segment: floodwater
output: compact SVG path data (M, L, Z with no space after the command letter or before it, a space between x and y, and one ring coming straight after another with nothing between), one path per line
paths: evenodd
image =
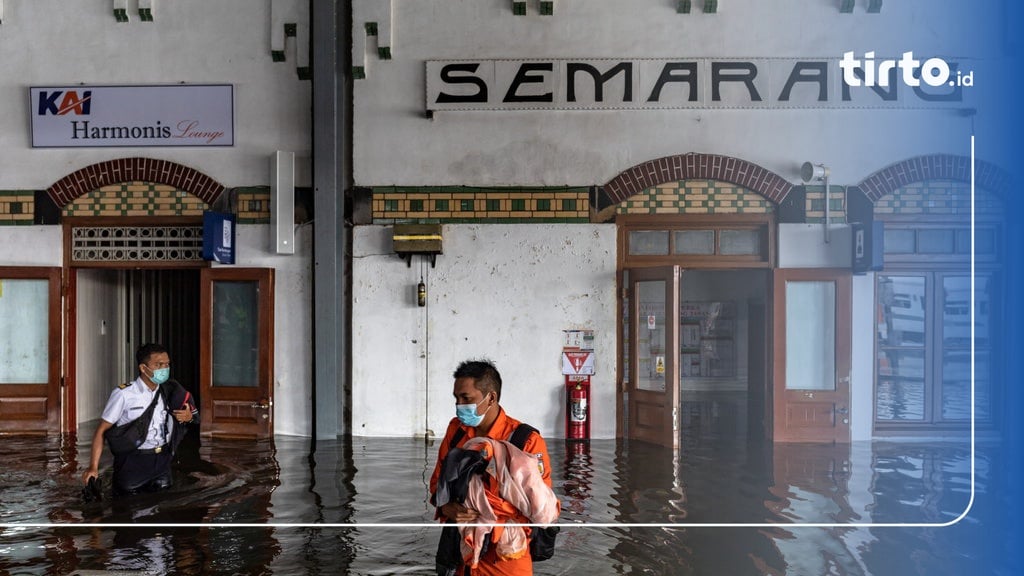
M970 516L951 527L798 527L793 523L945 523L959 516L970 500L970 449L962 443L816 445L755 442L708 433L698 427L683 429L683 445L676 458L666 449L635 442L604 440L584 444L550 441L554 487L564 507L555 558L535 566L537 575L906 575L1017 574L1022 570L1007 541L986 528L1011 525L1004 497L1009 481L993 447L978 446L975 468L978 497ZM84 504L80 497L80 473L88 457L88 438L0 437L0 523L0 574L230 574L431 575L437 536L426 488L438 446L422 439L357 438L328 442L286 437L260 442L187 440L178 457L175 488L166 493ZM155 524L159 526L75 527L80 522ZM586 524L674 523L679 527L590 526ZM774 523L768 527L692 526L705 523ZM431 524L405 527L366 527L367 523ZM240 523L279 524L272 527L223 526ZM53 523L51 527L9 526L21 523ZM204 523L218 526L174 527L182 523ZM293 525L351 523L351 527Z

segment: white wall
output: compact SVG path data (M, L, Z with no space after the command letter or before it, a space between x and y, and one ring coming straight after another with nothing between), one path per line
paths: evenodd
M852 264L852 231L848 224L830 224L827 243L825 239L824 223L816 224L778 224L778 256L777 268L850 268Z
M62 266L63 242L62 228L58 226L0 226L0 266Z
M108 269L82 269L77 272L77 296L76 375L77 379L75 383L77 418L79 424L99 419L113 388L122 382L118 378L120 364L118 348L124 340L119 328L121 324L117 298L118 290L117 270Z
M312 321L312 226L300 226L295 229L295 254L278 254L270 249L272 230L270 225L241 225L237 227L238 246L235 267L262 267L275 269L274 350L274 434L308 436L312 434L310 418L312 411L312 362L313 344Z
M851 403L850 407L851 437L854 441L871 439L873 432L874 369L876 360L874 347L875 339L875 304L875 273L868 273L861 275L854 275L852 279L852 333L857 336L852 339L851 362Z
M70 172L95 163L127 156L144 156L177 162L201 171L226 186L269 185L269 154L276 150L290 150L307 157L310 149L310 82L297 79L295 54L288 53L288 62L272 62L270 51L271 2L254 2L250 0L178 0L155 3L154 22L140 22L133 2L129 2L130 23L116 23L110 0L37 0L7 4L0 34L0 189L45 189ZM235 146L219 148L141 148L31 149L29 86L78 84L97 85L171 84L184 83L233 83L235 103ZM296 1L294 19L305 25L307 17Z
M675 3L662 0L571 0L558 2L553 16L539 16L531 5L526 16L514 16L507 0L394 2L392 60L377 60L374 40L369 40L366 78L353 81L354 177L357 185L603 185L621 171L651 159L694 151L741 157L798 182L799 165L807 160L829 164L833 184L852 184L883 167L907 157L938 152L968 154L971 120L949 111L850 109L753 110L749 109L514 111L436 112L432 120L425 118L425 60L484 59L639 58L840 58L846 50L897 55L912 49L917 55L989 56L1002 46L996 34L969 33L976 20L999 17L998 10L980 10L973 3L942 0L886 3L881 14L868 15L860 4L853 14L839 14L837 2L797 0L730 0L714 15L701 14L697 3L692 15L675 14ZM381 21L378 1L355 1L352 28L358 31L368 21ZM975 119L979 132L999 119L983 108ZM993 86L979 81L978 94Z
M371 436L443 435L446 424L454 415L451 374L460 361L487 356L496 363L504 382L501 403L510 415L536 427L547 437L564 437L564 379L559 368L563 329L594 329L595 335L596 373L592 380L593 438L610 438L615 436L615 227L611 225L572 225L464 224L443 226L444 251L433 268L415 258L411 268L392 251L391 226L362 226L354 229L352 418L354 435ZM418 308L414 294L422 272L428 288L428 306Z

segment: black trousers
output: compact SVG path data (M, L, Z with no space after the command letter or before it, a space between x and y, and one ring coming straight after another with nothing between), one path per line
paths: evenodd
M113 485L112 489L115 496L163 490L169 488L172 483L171 463L173 456L171 450L166 449L159 453L146 453L132 452L125 454L115 455L113 465Z

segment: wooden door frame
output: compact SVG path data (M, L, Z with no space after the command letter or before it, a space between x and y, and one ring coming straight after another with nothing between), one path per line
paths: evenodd
M64 346L65 365L62 387L62 433L76 433L78 424L77 413L77 288L77 269L66 265L63 270L65 279L65 283L63 287L65 300L62 313L64 317L64 324L67 332L61 336Z
M790 280L805 281L835 281L836 289L835 299L836 309L835 347L837 351L846 351L835 355L836 388L845 383L846 396L845 401L846 416L849 421L845 426L845 434L837 434L836 442L851 442L852 416L849 412L852 399L851 381L852 359L852 274L849 269L823 268L802 269L774 269L772 285L772 311L771 315L772 329L772 401L768 403L773 412L772 439L778 442L801 441L820 441L820 434L788 435L778 422L785 419L787 406L785 373L786 361L785 283Z

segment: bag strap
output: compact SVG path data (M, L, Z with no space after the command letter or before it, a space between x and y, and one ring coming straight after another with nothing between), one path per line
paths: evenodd
M140 416L140 418L147 415L151 415L155 408L158 399L162 397L161 389L158 385L158 388L150 404L147 408L145 412ZM165 404L166 406L166 399Z
M449 443L449 451L457 447L459 443L466 433L464 429L460 427L456 431Z
M521 450L524 450L526 441L532 433L538 432L535 428L522 422L512 433L509 438L509 442Z

